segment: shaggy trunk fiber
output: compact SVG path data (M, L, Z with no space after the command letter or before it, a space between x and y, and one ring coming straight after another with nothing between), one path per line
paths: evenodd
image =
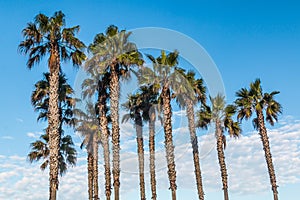
M264 121L264 117L262 111L257 111L258 123L259 129L259 133L262 141L264 153L265 153L265 157L267 164L270 179L271 187L272 185L273 196L274 200L278 200L278 194L276 180L275 170L273 165L272 156L269 143L269 139L267 133L267 132Z
M228 189L228 181L227 176L228 178L227 171L225 162L225 158L223 144L224 144L223 139L223 134L222 130L221 123L218 119L216 122L216 128L217 144L217 148L219 164L221 173L223 188L224 196L224 200L229 200Z
M104 85L100 85L99 88L99 120L101 132L101 139L103 148L104 160L104 166L105 186L105 190L106 200L110 200L111 194L111 178L110 163L110 159L109 140L108 121L106 115L106 99L108 98L106 94L105 87Z
M154 108L151 108L149 114L150 112L149 129L149 142L150 160L150 180L151 184L152 200L156 200L157 195L156 192L156 183L155 164L155 122L156 118Z
M170 188L172 192L172 200L176 200L176 191L177 187L176 182L176 174L175 163L174 148L172 134L172 120L171 122L172 114L170 92L169 88L165 85L162 92L163 104L163 111L164 115L163 120L163 124L165 136L165 142L166 156L168 168L168 175L170 184Z
M89 200L93 200L93 155L90 153L88 153L87 162L88 178L88 196Z
M140 111L136 111L135 116L135 123L137 138L137 148L139 168L140 189L140 196L141 200L146 200L145 191L144 171L144 146L143 141L142 122L142 118L140 113L138 112Z
M201 172L199 155L198 144L196 133L195 125L194 110L193 104L191 100L188 99L187 102L187 114L189 127L190 137L191 142L193 151L193 156L195 172L196 184L197 184L198 196L199 200L204 200L204 194L202 182L202 177Z
M115 65L114 64L111 68L111 72L110 91L110 100L111 110L112 130L112 134L113 154L113 174L114 184L113 182L114 188L114 196L115 200L119 200L119 196L120 180L119 182L120 176L120 144L119 123L119 80Z
M50 161L49 180L50 184L49 191L49 200L56 200L57 191L59 182L58 177L58 165L60 142L59 126L60 126L59 116L58 97L59 81L60 65L59 54L57 46L53 46L49 61L50 74L49 79L49 86L50 84L49 91L50 89L49 96L49 104L48 121L49 139Z

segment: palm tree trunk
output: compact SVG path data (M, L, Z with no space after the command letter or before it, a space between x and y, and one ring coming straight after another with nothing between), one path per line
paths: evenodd
M155 164L155 120L156 118L154 108L150 108L150 113L149 111L150 116L149 125L149 143L150 161L150 176L151 186L152 196L152 200L156 200L157 195L156 192L156 183Z
M59 80L60 66L59 53L57 48L53 46L53 50L50 56L49 63L50 72L49 79L49 86L50 84L49 93L49 109L48 116L49 138L50 160L49 180L50 184L49 193L49 200L56 200L57 191L59 182L58 179L58 170L59 148L60 141L59 132L59 113L58 100Z
M270 148L269 141L268 137L267 132L264 121L264 117L262 111L257 111L258 122L259 132L262 141L264 153L265 153L265 157L267 164L270 179L271 187L272 185L273 196L274 200L278 200L278 194L276 180L275 170L273 165L272 156Z
M111 71L110 92L110 100L111 110L112 130L112 134L113 154L113 174L114 184L113 182L114 188L114 196L115 200L119 200L120 176L120 144L119 123L119 91L120 93L119 84L119 80L115 65L111 65Z
M194 110L193 102L192 101L188 99L187 102L187 113L189 128L190 136L193 152L193 156L195 172L196 184L197 184L198 196L199 200L204 200L204 194L202 182L202 177L201 172L199 155L198 144L196 133L195 125Z
M223 188L224 196L224 200L229 200L228 189L228 183L227 176L228 178L227 172L227 168L226 168L224 150L223 145L224 143L223 138L224 140L223 135L220 121L218 119L216 122L216 128L217 144L217 148L219 164L221 173Z
M99 147L98 142L99 142L98 138L98 136L99 138L98 133L94 133L93 148L93 180L94 196L94 200L98 200L99 198L99 194L98 196L99 191L98 182L98 145Z
M137 138L137 145L139 168L140 189L140 194L141 200L146 200L145 191L144 171L144 146L143 142L142 123L142 118L139 112L137 111L135 114L135 123Z
M93 200L93 155L90 153L88 153L87 164L88 168L87 166L88 174L88 196L89 200Z
M168 169L168 175L170 184L170 188L172 192L172 200L176 200L176 191L177 187L176 182L176 176L175 161L174 148L172 134L172 114L170 92L169 88L166 86L164 86L162 91L163 105L163 109L164 115L163 120L164 124L163 124L165 136L165 144L166 154Z
M99 95L99 120L101 133L102 139L101 138L103 148L104 160L104 167L105 185L105 189L106 199L109 200L110 200L111 194L111 178L110 163L110 159L109 140L108 121L106 115L106 94L101 90L99 90L99 94L102 91L101 95Z

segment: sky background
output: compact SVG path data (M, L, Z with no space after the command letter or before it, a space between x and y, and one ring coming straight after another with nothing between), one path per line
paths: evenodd
M0 0L0 47L1 65L0 83L1 93L0 104L1 108L0 117L0 199L46 199L48 194L48 171L40 172L38 164L30 165L26 159L30 143L39 137L46 125L45 123L36 123L36 116L30 103L30 96L35 82L42 78L42 73L48 70L44 63L30 70L26 68L26 57L19 54L16 48L22 39L21 30L39 13L43 13L51 17L55 11L61 10L65 13L67 26L81 25L79 37L87 46L98 32L104 32L107 26L113 24L127 30L145 27L159 27L171 29L182 33L192 38L203 46L216 64L223 80L226 91L227 101L232 103L236 90L245 87L256 78L261 78L264 91L278 90L282 92L276 97L283 107L283 113L276 127L268 127L275 168L277 173L280 199L296 199L300 194L300 116L299 108L300 64L300 4L295 1L260 1L256 0L232 1L136 1L32 1L8 1ZM229 191L231 199L247 200L252 199L263 200L272 198L266 166L260 140L257 134L249 128L250 121L245 127L244 135L238 140L230 139L226 153L229 175ZM174 123L182 122L182 126L174 129L178 176L178 199L197 199L193 173L192 155L188 144L189 140L185 123L185 113L178 111L174 114ZM121 176L122 199L138 199L138 180L136 172L137 160L135 152L135 139L132 124L122 124L123 135L121 139L127 143L122 146L122 160L121 167L124 172ZM221 199L222 195L220 179L215 150L209 151L213 145L213 138L211 134L199 133L200 147L203 151L201 161L206 199ZM78 148L78 164L62 178L59 193L59 199L87 199L86 153ZM162 141L158 141L158 165L162 166L158 172L159 199L170 199L167 181ZM67 76L72 86L78 71L67 64L63 64L63 69ZM69 131L78 146L82 138ZM100 158L100 172L104 169ZM148 200L150 187L147 179ZM105 181L101 172L100 181ZM103 195L103 186L100 190Z

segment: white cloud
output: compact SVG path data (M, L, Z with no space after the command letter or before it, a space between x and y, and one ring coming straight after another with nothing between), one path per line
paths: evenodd
M248 194L258 194L266 191L271 193L268 174L261 142L258 134L245 135L237 139L227 138L227 147L225 151L226 161L229 177L229 191L232 197ZM39 163L30 165L25 158L17 155L12 156L0 155L0 199L24 199L24 195L28 199L36 200L41 199L47 199L48 195L48 171L41 172L39 168ZM281 187L292 183L300 183L300 123L295 121L287 124L282 123L279 128L268 130L275 169L278 181L279 189L279 193ZM182 127L174 130L175 155L177 175L177 181L178 189L186 189L196 194L196 190L191 147L187 127ZM128 126L126 131L130 131L132 133L121 136L121 140L131 138L126 142L122 143L121 148L121 188L122 196L126 197L126 194L133 192L138 193L139 189L138 170L138 162L134 129ZM215 139L213 133L198 137L201 161L201 168L203 176L204 189L206 193L215 192L221 192L221 180L215 146ZM70 168L66 175L60 179L60 188L58 192L58 199L87 199L87 179L86 160L85 153L79 153L78 164L75 168ZM156 158L157 188L161 191L168 191L169 186L167 172L165 154L164 148L157 148ZM99 183L101 198L104 198L104 190L103 159L100 155L99 174ZM149 176L149 152L145 150L145 166L146 188L148 193L150 193ZM155 138L157 144L162 143L164 138L159 136ZM36 137L40 134L30 134L28 135ZM184 198L179 194L178 200ZM147 141L144 145L148 145Z
M28 132L27 135L28 137L37 139L43 134L45 133L42 132Z
M21 123L25 122L24 121L24 120L20 118L16 118L16 122L17 121Z
M11 136L5 135L7 136L2 136L1 139L9 140L13 140L14 138Z

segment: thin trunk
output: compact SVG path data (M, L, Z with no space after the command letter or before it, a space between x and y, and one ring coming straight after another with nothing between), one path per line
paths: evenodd
M259 130L259 134L260 134L263 145L263 149L265 154L265 157L267 164L270 180L271 186L272 186L273 196L274 200L278 200L278 194L276 180L275 170L273 164L271 152L269 143L269 139L267 133L267 132L264 121L264 117L262 111L257 111L258 122Z
M222 130L221 123L218 119L216 122L216 129L217 143L217 147L218 157L221 174L222 181L223 187L224 196L224 200L229 200L228 189L228 183L227 176L228 178L227 172L227 168L226 168L224 151L223 144L223 135Z
M99 87L99 119L101 134L101 139L103 148L104 160L104 166L105 186L105 190L106 200L110 200L111 194L111 178L110 163L110 159L109 140L108 121L106 115L106 101L107 97L106 94L105 87L102 87L103 85ZM101 83L99 84L104 84L102 83Z
M88 196L89 200L93 200L93 157L91 153L88 153L87 163L88 177Z
M142 119L141 114L137 111L136 110L135 117L135 123L137 138L137 148L139 167L139 171L140 189L140 194L141 200L146 200L145 191L144 171L144 146L143 142L142 123Z
M98 137L98 133L94 133L93 148L93 180L94 200L98 200L99 198L98 191L99 193L98 180L98 145L99 140Z
M193 103L191 100L187 100L187 114L189 127L190 137L191 142L193 151L193 156L195 172L196 184L197 184L198 196L199 200L204 200L204 194L202 182L202 178L200 164L199 153L198 146L198 142L196 134L195 123L194 110Z
M172 114L170 92L169 88L165 85L162 92L163 104L163 111L164 115L163 120L164 124L163 124L165 136L165 142L166 156L168 168L168 175L170 184L170 188L172 192L172 200L176 200L176 191L177 187L176 182L176 174L175 163L174 148L172 134Z
M60 66L59 53L57 47L53 46L49 61L49 66L50 70L49 81L50 88L49 97L49 109L48 116L49 138L50 161L49 180L50 184L49 191L49 200L56 200L57 191L59 182L58 179L58 170L59 148L60 141L59 132L59 109L58 104L59 98L58 100L59 78Z
M110 100L111 110L112 130L112 134L113 154L113 174L114 184L113 182L114 188L114 196L115 200L119 200L120 176L120 144L119 123L119 89L119 80L115 65L111 65L111 71L110 92Z
M155 122L156 118L154 108L150 108L150 112L149 129L149 142L150 160L150 176L151 186L152 196L152 200L156 200L157 195L156 192L156 183L155 164Z

